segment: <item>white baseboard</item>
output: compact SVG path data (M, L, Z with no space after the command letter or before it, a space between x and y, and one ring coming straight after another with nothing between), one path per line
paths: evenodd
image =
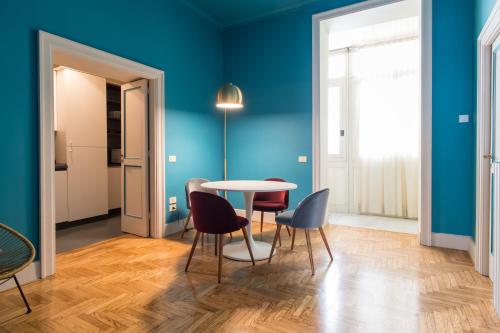
M263 221L267 223L275 223L275 214L272 212L264 212L264 217ZM261 212L257 211L254 211L253 213L252 220L255 221L260 221L261 217ZM244 209L235 209L236 212L238 216L246 217L246 213Z
M475 258L476 254L475 249L475 244L474 239L473 241L471 237L470 241L469 250L468 248L469 254L469 255L474 265L475 265Z
M185 222L185 218L172 222L164 224L163 233L163 237L167 237L168 236L182 231ZM188 228L193 228L192 221L188 224Z
M16 275L21 285L40 279L41 274L40 273L40 265L39 261L35 261L22 271L17 274ZM0 292L11 289L17 287L14 280L12 279L5 283L0 286Z
M492 254L490 252L489 259L489 271L488 275L491 281L492 280L493 282L493 272L494 260L493 260L494 258Z
M432 233L432 246L453 249L466 251L470 251L471 236L456 235L452 234L436 233Z

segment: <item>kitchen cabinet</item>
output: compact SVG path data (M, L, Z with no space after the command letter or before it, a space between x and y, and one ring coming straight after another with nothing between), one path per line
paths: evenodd
M72 147L67 151L68 175L68 201L69 221L73 221L106 214L108 213L108 199L107 148L103 147Z
M107 147L107 142L106 85L106 80L103 78L66 68L57 71L56 79L57 81L56 90L57 130L65 133L66 146Z

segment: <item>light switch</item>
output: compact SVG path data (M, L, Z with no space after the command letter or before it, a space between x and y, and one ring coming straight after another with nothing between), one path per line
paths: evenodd
M298 158L298 162L301 163L307 163L307 156L299 156Z
M464 115L459 115L459 123L468 123L469 121L469 115L467 114L462 114Z
M168 161L171 163L175 163L176 161L176 155L169 155L168 157Z
M169 204L176 204L176 197L169 197Z

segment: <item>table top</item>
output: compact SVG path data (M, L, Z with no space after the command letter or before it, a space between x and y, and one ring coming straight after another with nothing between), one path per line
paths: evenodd
M223 181L207 182L200 185L205 188L226 191L251 192L275 192L280 191L293 190L297 188L297 184L286 182L270 181L254 180L234 180L230 181Z

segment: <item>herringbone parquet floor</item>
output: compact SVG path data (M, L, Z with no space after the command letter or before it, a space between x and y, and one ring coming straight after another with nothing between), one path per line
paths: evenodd
M24 308L16 289L0 294L0 331L23 332L147 332L335 332L500 332L500 322L495 316L491 302L491 284L489 279L475 273L467 252L420 247L414 235L328 225L326 232L335 256L331 265L319 233L312 232L314 257L317 269L315 276L311 276L304 234L298 232L295 250L289 251L290 241L285 233L282 246L272 263L260 262L254 267L246 263L225 260L223 266L223 282L216 284L217 259L214 255L212 241L196 252L189 273L183 272L193 235L190 231L182 242L175 235L168 239L156 240L125 236L57 256L57 276L24 286L33 308L33 314L23 315ZM268 225L263 236L264 240L271 241L275 227Z

